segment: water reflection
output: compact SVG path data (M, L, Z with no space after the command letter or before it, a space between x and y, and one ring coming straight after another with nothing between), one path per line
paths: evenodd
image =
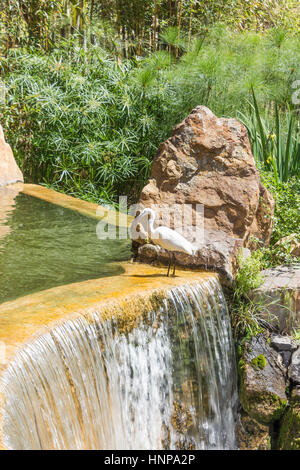
M1 247L2 240L10 233L12 229L7 223L9 219L11 214L15 209L16 203L15 199L18 194L22 191L23 185L21 182L20 184L16 184L8 186L0 187L0 245Z
M66 208L20 193L3 190L2 225L3 231L0 246L0 302L11 300L38 291L61 285L109 276L121 274L123 269L118 262L130 259L130 244L128 240L98 240L96 233L96 228L98 221Z

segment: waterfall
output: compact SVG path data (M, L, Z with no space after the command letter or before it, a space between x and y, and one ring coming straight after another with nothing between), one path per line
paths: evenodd
M235 432L236 404L237 400L235 359L229 317L221 288L216 278L205 282L188 284L168 290L156 305L132 328L123 329L115 317L106 319L101 308L53 327L20 350L5 371L2 382L4 399L3 420L4 444L10 449L232 449L236 447Z

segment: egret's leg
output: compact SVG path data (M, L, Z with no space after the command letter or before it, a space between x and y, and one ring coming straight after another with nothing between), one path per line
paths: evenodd
M169 262L167 274L167 277L169 277L169 275L171 264L171 256L169 251L168 250Z
M173 270L173 276L175 276L176 262L175 254L173 252L173 261L174 265Z

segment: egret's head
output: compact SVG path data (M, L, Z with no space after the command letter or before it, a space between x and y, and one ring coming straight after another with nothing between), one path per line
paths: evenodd
M138 217L141 218L147 216L148 220L150 219L154 219L155 218L155 214L154 210L153 210L149 208L144 208L146 209L143 209L140 213Z

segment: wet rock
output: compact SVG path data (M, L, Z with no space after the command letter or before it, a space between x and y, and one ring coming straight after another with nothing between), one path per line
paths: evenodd
M279 353L282 359L283 364L287 369L290 363L292 354L291 351L283 351Z
M292 338L288 336L274 335L271 338L271 346L280 352L283 351L292 351L293 347L292 342Z
M179 263L193 267L214 269L224 273L224 277L231 281L235 273L236 256L239 247L249 247L254 237L267 244L270 238L274 205L272 197L260 182L251 151L246 129L241 123L233 119L218 118L206 107L198 105L184 121L174 128L172 135L167 141L161 144L153 164L149 181L141 193L139 204L144 207L152 207L159 217L157 224L177 229L178 225L183 225L183 235L196 245L197 253L193 258L178 254ZM196 219L197 205L204 205L204 233L199 227ZM147 262L147 255L142 248L137 255ZM160 249L157 261L166 259L164 251ZM184 218L182 212L183 203L185 207ZM195 226L200 230L192 230Z
M14 158L13 153L10 146L5 142L4 134L1 125L0 127L0 187L10 184L18 182L23 182L23 176Z
M269 424L279 419L283 413L287 404L286 387L285 379L286 371L278 354L274 349L270 347L263 335L259 335L254 337L245 345L241 360L239 361L240 381L240 398L243 409L254 419L263 424Z
M263 271L264 282L261 286L253 291L251 295L253 299L260 303L264 308L261 309L261 316L281 332L291 333L294 327L296 330L300 325L300 264L293 266L281 266Z
M263 425L259 423L248 415L246 413L242 412L240 416L236 431L238 444L238 448L241 450L270 450L271 445L270 442L269 426Z
M271 339L271 343L270 343L273 348L280 353L284 366L287 367L289 366L292 355L292 351L293 351L298 348L297 347L295 343L291 337L287 336L276 335L272 335Z
M289 370L289 376L293 383L300 385L300 348L298 348L293 354L292 356L291 363Z
M289 407L284 415L282 420L280 424L280 429L278 443L278 448L281 450L300 450L300 385L292 391L290 400Z

